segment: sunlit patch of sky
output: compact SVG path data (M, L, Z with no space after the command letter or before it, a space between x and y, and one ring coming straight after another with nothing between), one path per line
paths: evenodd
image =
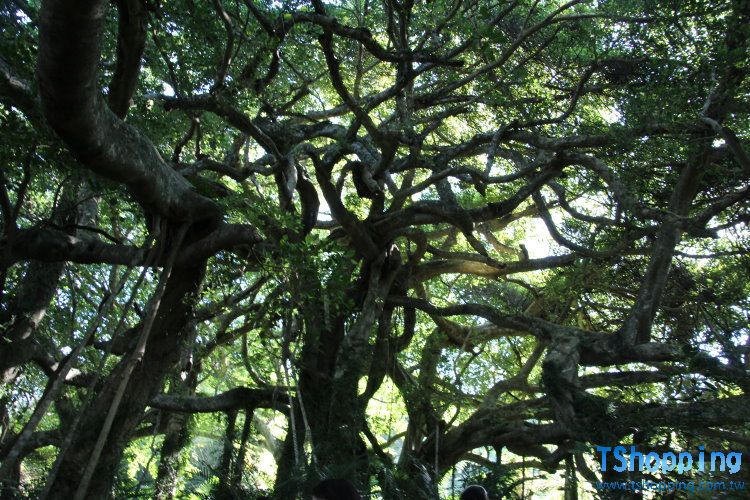
M701 239L696 241L681 242L677 248L680 252L691 255L710 255L711 253L723 249L720 247L729 247L731 243L741 240L750 241L750 227L745 224L741 224L734 227L723 229L716 232L718 239L714 240ZM702 268L716 262L712 259L690 259L691 263L698 268ZM717 220L713 219L705 226L710 227L715 224L720 224Z
M721 362L722 364L727 365L730 361L725 357L723 355L723 350L721 346L717 343L711 341L707 339L703 339L700 343L699 350L704 353Z
M529 258L534 259L541 258L553 255L553 250L557 245L552 238L543 220L539 217L534 217L526 230L526 237L521 241L526 247L529 253ZM558 211L553 210L551 213L552 219L557 227L562 223L562 219Z
M19 23L23 24L27 24L31 23L31 20L22 10L18 9L20 10L16 10L15 15Z
M175 35L181 32L181 27L176 22L172 21L168 21L165 25L165 29L167 33L171 35Z
M320 202L319 210L318 215L318 220L324 222L328 222L333 220L331 215L331 211L329 206L325 198L320 190L316 188Z
M163 93L164 95L169 97L173 97L175 94L173 87L169 84L165 82L162 82Z
M615 105L610 107L600 110L600 116L604 119L606 123L610 124L619 123L623 123L623 119L622 115Z

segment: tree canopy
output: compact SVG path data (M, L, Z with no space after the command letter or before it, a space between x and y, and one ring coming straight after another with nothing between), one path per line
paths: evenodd
M534 489L574 499L602 479L655 477L638 471L619 476L600 471L594 447L624 444L665 451L746 449L750 441L750 294L748 45L750 2L746 0L496 0L116 0L4 0L0 10L0 496L44 498L308 498L311 487L323 477L349 477L369 498L406 499L456 498L463 483L483 482L493 495L519 498ZM673 472L661 479L695 478Z

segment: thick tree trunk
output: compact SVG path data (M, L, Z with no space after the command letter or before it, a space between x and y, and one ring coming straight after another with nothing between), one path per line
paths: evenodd
M10 323L9 327L0 333L0 385L7 383L14 379L20 367L30 361L38 351L38 345L33 333L44 318L48 308L57 293L58 283L64 267L64 261L54 262L30 261L16 296L8 310L0 318L0 324ZM52 222L61 225L84 223L88 216L89 204L84 203L78 204L76 196L81 179L73 179L63 191L60 203L52 215Z
M110 86L108 98L110 107L117 116L122 118L126 116L131 103L131 98L137 85L141 62L146 43L148 15L145 2L141 0L117 0L116 4L119 12L118 33L117 62Z
M296 412L294 421L296 425L293 432L290 418L286 437L282 445L281 453L277 463L276 475L272 499L279 500L295 499L304 486L304 471L306 464L301 455L304 451L304 436L305 430L302 419L302 415L297 404L295 408L289 410Z
M158 214L170 221L202 221L209 225L219 224L221 213L220 208L210 200L198 194L186 180L162 159L156 147L137 130L121 121L109 108L101 96L97 80L101 51L101 39L109 3L103 0L91 1L45 0L40 11L39 27L38 84L43 110L48 123L66 144L72 153L82 164L101 176L125 185L136 200L149 212ZM134 71L131 67L125 74Z
M191 414L178 412L162 414L162 418L167 418L165 434L160 453L160 457L155 484L154 498L158 500L172 500L176 491L178 477L185 462L183 450L189 443L191 434L190 425ZM197 373L193 370L188 374L188 378L184 383L177 374L172 376L170 383L170 395L184 396L193 394L197 383Z
M58 282L64 266L63 262L53 263L46 263L31 261L24 276L23 284L15 300L15 306L11 310L11 314L16 318L9 328L0 335L0 384L7 383L14 379L18 372L18 368L30 360L36 352L36 345L32 334L46 314L49 305L55 295Z
M566 465L565 472L565 481L564 492L565 500L578 500L578 487L575 464L574 465L573 455L567 457L565 461Z
M306 302L301 310L303 318L303 348L299 361L299 390L296 403L298 408L295 414L297 449L303 449L305 430L301 418L309 428L313 456L304 481L297 481L297 486L289 484L295 449L289 432L277 473L276 498L293 498L299 489L306 490L322 477L347 477L365 494L369 492L370 462L367 445L360 436L365 427L365 414L367 399L359 397L359 380L368 373L373 355L370 338L382 313L385 299L393 280L397 266L389 265L384 254L376 261L363 266L364 270L348 296L353 299L354 305L351 310L338 312L336 317L328 317L324 298L326 291L320 288L319 281L306 283ZM347 319L355 318L347 329Z
M244 469L245 467L248 441L250 437L250 433L253 419L253 410L246 410L245 412L242 432L240 440L240 445L232 469L230 480L230 487L237 491L241 488Z
M408 462L399 465L398 472L384 490L384 500L397 500L405 498L417 500L439 500L438 490L436 480L428 473L429 467L421 463L415 458L409 457Z
M360 458L351 452L350 433L346 429L344 413L358 411L352 401L334 399L334 376L338 363L340 347L345 335L345 319L348 311L340 311L334 316L328 315L324 297L327 292L320 287L319 281L313 280L303 285L308 287L307 299L303 304L301 311L303 318L301 330L303 347L297 363L299 371L298 382L300 389L294 401L293 418L290 414L287 434L278 463L276 483L274 489L274 499L285 500L306 492L324 475L350 476L359 469ZM306 425L308 426L312 457L305 456Z
M236 431L237 410L226 412L227 422L225 433L222 454L218 470L219 483L213 496L218 500L229 500L235 497L229 484L232 465L232 460L234 456L234 443Z
M173 500L177 486L177 480L184 462L182 457L184 448L190 442L190 429L188 424L189 414L181 413L174 413L170 418L160 452L160 458L155 485L154 498L158 500Z
M169 278L143 359L131 376L88 490L87 498L105 498L109 494L119 461L133 431L141 419L147 403L161 390L165 374L179 360L185 324L189 319L195 296L204 274L205 261L190 267L175 268ZM79 480L94 447L126 364L124 357L106 381L102 390L85 412L83 421L70 449L61 464L60 471L51 490L56 498L72 498L78 486Z

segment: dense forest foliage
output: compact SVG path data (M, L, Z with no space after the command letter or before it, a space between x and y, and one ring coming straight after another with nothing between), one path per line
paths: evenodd
M348 477L368 499L456 499L464 484L483 483L495 498L573 498L596 495L596 481L619 479L700 480L695 471L602 473L595 446L635 445L646 451L746 450L750 445L750 230L750 90L748 58L750 0L115 0L3 0L0 6L0 480L2 498L305 498L322 477ZM716 471L712 480L748 477Z

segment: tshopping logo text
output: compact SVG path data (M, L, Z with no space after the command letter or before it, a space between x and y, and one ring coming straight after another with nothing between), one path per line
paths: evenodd
M659 453L655 451L645 453L638 451L635 446L631 446L629 451L625 446L596 446L596 451L602 454L600 462L602 472L608 471L610 466L615 472L634 471L647 471L651 473L676 471L681 474L689 471L700 472L728 472L733 475L740 470L742 459L742 453L733 451L727 453L716 451L708 453L704 451L705 446L698 446L696 455L686 452L675 453L671 452Z

